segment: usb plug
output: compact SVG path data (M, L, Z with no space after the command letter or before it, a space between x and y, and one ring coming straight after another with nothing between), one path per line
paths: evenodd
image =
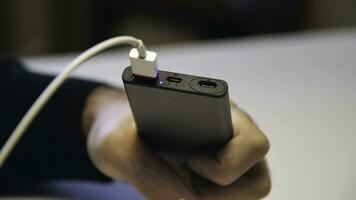
M158 74L157 59L157 53L150 51L146 51L146 56L143 58L139 56L139 52L136 48L132 48L130 52L129 56L133 73L134 75L149 78L156 78Z

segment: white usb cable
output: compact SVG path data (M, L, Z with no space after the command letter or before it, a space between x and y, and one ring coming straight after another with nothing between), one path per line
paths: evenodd
M0 154L0 169L1 169L6 160L31 123L48 101L73 71L77 68L83 63L92 57L109 48L115 47L115 46L128 44L134 47L130 53L130 59L132 68L135 75L142 76L150 78L155 78L158 72L157 67L157 54L153 52L146 51L145 47L142 41L133 37L127 36L119 36L104 41L94 46L87 50L77 57L70 63L64 69L47 87L37 99L31 107L24 116L20 122L14 130L5 144L2 148Z

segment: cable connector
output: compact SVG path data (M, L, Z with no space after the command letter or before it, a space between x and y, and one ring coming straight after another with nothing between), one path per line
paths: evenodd
M129 56L133 73L135 75L148 78L156 78L158 74L157 59L157 53L150 51L146 51L146 56L144 57L140 57L140 55L136 47L130 50Z

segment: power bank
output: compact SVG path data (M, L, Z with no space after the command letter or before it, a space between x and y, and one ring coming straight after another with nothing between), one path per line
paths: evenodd
M220 146L227 142L232 136L232 127L230 107L228 91L228 84L222 80L164 71L159 71L158 76L154 79L137 76L134 75L131 67L127 67L123 72L122 77L129 102L138 130L139 136L145 141L160 151L186 152L197 149L208 148L215 148Z

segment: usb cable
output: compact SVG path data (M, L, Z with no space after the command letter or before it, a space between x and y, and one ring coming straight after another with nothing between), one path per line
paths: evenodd
M131 51L129 55L131 66L135 75L148 78L156 78L158 74L157 63L157 55L155 52L147 51L142 41L133 37L127 36L119 36L104 41L92 47L81 54L65 67L63 71L52 81L37 99L24 116L14 130L0 151L0 169L1 169L6 160L31 123L48 101L65 81L73 71L86 61L103 51L119 45L130 45L134 47Z

